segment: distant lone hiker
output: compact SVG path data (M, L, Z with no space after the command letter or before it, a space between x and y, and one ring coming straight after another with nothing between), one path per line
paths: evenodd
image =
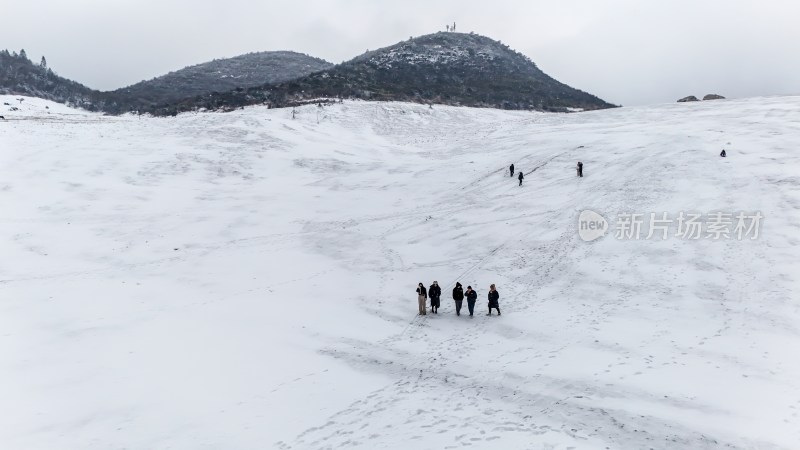
M464 296L464 292L461 283L457 282L455 287L454 287L452 295L455 302L456 310L457 315L460 316L460 311L462 307L462 304Z
M514 164L511 164L509 169L510 171L510 176L513 177L514 175L514 171L515 169Z
M519 186L521 186L524 178L523 172L519 172L518 178L519 182Z
M419 313L421 315L426 315L426 305L427 293L423 283L420 282L416 291L418 295L418 299Z
M576 171L577 169L577 176L579 177L583 177L583 163L579 161L577 164Z
M438 309L440 305L441 288L439 286L437 281L434 281L430 287L428 292L430 299L432 313L438 314Z
M721 157L726 157L726 151L723 149L720 154Z
M491 315L492 308L497 309L498 316L501 315L499 307L499 294L495 288L495 284L490 284L490 290L488 294L488 308L489 310L487 315Z

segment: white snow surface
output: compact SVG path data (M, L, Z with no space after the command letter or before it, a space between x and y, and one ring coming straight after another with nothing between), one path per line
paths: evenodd
M292 110L254 107L230 113L185 114L172 118L107 117L28 97L16 112L0 109L0 243L0 449L535 449L798 448L800 444L800 175L800 97L777 97L626 108L566 115L391 103L353 102ZM577 216L585 208L604 214L694 211L760 211L765 217L757 240L619 240L610 235L588 244L577 237ZM416 316L416 283L436 280L444 287L439 315ZM476 317L456 316L450 292L455 281L478 288ZM485 316L488 284L497 283L503 316ZM504 172L511 162L528 174L522 188ZM574 176L577 160L584 161L584 179Z

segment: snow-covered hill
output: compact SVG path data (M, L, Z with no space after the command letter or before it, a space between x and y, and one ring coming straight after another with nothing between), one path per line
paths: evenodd
M559 82L545 73L528 57L511 49L501 42L488 37L470 33L439 32L417 37L365 53L331 68L287 81L243 90L213 93L207 96L188 98L169 105L159 105L142 111L162 116L195 111L229 111L250 105L269 105L273 107L291 107L324 99L339 99L408 102L455 106L486 107L510 110L561 112L610 108L615 106L602 99Z
M271 83L283 82L305 76L311 73L329 68L334 65L324 60L300 53L288 51L274 51L251 53L190 66L149 80L145 80L123 88L98 94L98 98L104 102L104 111L116 114L129 111L157 109L174 102L189 98L244 89Z
M74 116L82 122L95 119L101 116L93 114L89 115L86 111L74 109L63 104L41 98L16 95L0 95L0 116L2 116L8 121L12 121L22 119L29 119L37 121L64 119L64 116ZM3 137L9 135L8 129L13 127L5 127L3 130Z
M170 118L105 117L47 106L43 109L2 113L0 124L0 240L0 449L203 449L682 448L796 448L800 438L800 263L798 257L800 210L800 96L615 109L570 115L364 102L298 108L296 120L289 109L251 108L227 114L191 114ZM645 219L641 239L616 239L617 218L653 212L674 219L682 212L762 214L758 238L684 239L650 237ZM416 317L416 283L443 285L441 314ZM478 289L477 316L456 316L449 291L457 280ZM578 216L585 209L605 216L611 229L605 237L587 243L578 236ZM497 283L503 316L485 316L488 284ZM528 175L522 187L505 173L511 162ZM584 161L585 178L575 177L576 161Z
M366 60L372 65L380 69L390 69L396 65L411 64L460 64L466 66L478 66L486 60L490 61L496 59L510 59L514 54L491 40L483 37L467 34L445 33L438 33L434 35L430 35L417 40L411 39L377 51L368 52L356 58L356 60Z

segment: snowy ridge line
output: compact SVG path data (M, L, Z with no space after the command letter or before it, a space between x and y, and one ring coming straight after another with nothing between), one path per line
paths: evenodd
M488 173L480 177L474 181L460 188L462 190L469 189L468 192L472 192L483 187L479 183L487 179L497 173L502 171L506 174L508 174L510 170L506 167ZM572 150L566 150L560 153L554 155L529 171L523 174L528 175L543 167L553 160L572 151L582 148L584 146L579 146ZM516 165L531 158L535 154L530 154L525 157L517 160Z
M537 166L534 169L524 174L527 175L534 172L540 168L543 167L556 158L569 152L570 150L562 152L556 155L555 155L543 163ZM577 149L582 147L577 147L576 149L572 150L571 151L577 150Z
M461 190L470 189L469 192L483 188L479 183L488 179L493 175L500 172L508 173L508 167L504 166L496 170L489 172L473 181L461 187ZM530 154L518 160L519 161L525 161L533 157L535 154ZM503 178L508 178L507 176Z
M490 176L508 169L503 167L493 171L481 177L466 185L461 188L463 190L468 188L472 188L472 190L479 188L481 186L475 186L479 183L484 180L489 178Z
M49 123L60 124L95 124L108 123L112 121L108 120L103 120L89 119L85 120L73 119L68 120L50 119L43 119L24 117L18 118L8 118L4 121L0 119L0 123L7 122L12 125L15 122L35 122L41 124Z

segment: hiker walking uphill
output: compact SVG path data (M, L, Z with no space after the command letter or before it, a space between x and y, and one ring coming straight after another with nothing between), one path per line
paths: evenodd
M576 168L578 177L583 177L583 163L579 161L577 164Z
M519 186L521 186L524 178L523 172L519 172L518 178L519 182Z
M465 294L468 304L469 315L473 317L475 303L477 299L477 293L469 285Z
M438 314L438 309L440 305L441 288L435 280L428 290L428 294L430 298L431 306L432 313Z
M462 307L462 304L464 296L464 292L461 284L458 281L453 289L452 295L455 302L456 310L456 314L460 317L460 311Z
M490 289L488 295L488 308L489 310L487 315L491 315L492 309L497 309L498 316L501 315L499 307L499 294L495 287L495 284L491 284Z
M423 284L420 282L416 291L418 295L418 299L419 313L421 315L426 315L426 304L427 294L426 289Z
M515 168L513 162L510 166L509 171L510 169L510 176L513 177L514 175Z

